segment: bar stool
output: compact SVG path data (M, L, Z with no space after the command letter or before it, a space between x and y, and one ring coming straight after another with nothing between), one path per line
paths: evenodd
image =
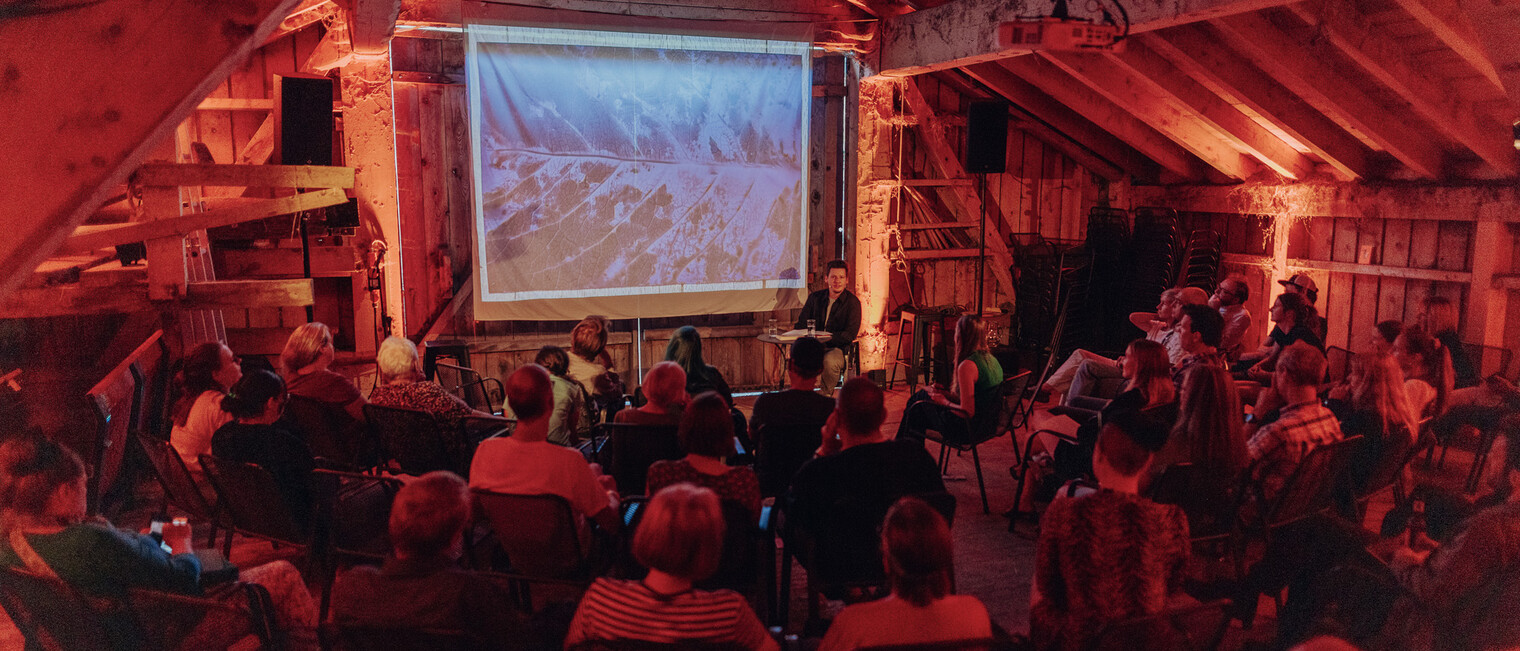
M899 366L905 366L909 367L907 380L910 384L910 391L916 387L917 376L913 371L917 343L916 338L910 341L910 354L906 362L901 356L901 346L905 330L915 329L916 317L915 307L905 306L901 309L898 331L895 336L894 353L892 372L888 379L887 390L893 387Z

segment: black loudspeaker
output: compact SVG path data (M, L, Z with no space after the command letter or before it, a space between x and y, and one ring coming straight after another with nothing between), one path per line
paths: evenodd
M325 77L276 75L274 87L274 161L279 164L292 165L333 165L333 80Z
M968 107L965 154L965 167L968 174L985 173L997 174L1005 172L1008 117L1006 104L996 101L973 101Z

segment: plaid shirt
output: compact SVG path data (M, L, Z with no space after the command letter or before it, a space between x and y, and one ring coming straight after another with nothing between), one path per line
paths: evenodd
M1343 438L1339 422L1331 412L1316 401L1312 400L1289 405L1282 409L1280 417L1274 422L1264 426L1247 442L1253 465L1253 477L1262 484L1263 494L1269 499L1275 496L1289 477L1308 454L1319 445L1335 442Z
M1187 370L1195 366L1206 366L1211 365L1221 368L1228 369L1224 359L1218 352L1193 354L1187 352L1182 359L1174 366L1171 375L1175 385L1180 389Z

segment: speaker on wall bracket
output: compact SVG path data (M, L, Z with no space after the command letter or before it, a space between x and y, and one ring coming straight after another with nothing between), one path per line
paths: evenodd
M968 174L998 174L1005 172L1008 125L1008 111L1005 102L989 101L972 101L968 107L964 165Z

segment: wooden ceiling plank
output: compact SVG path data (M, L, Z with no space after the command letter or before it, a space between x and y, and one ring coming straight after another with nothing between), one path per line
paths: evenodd
M997 0L956 0L942 5L883 20L877 59L870 67L880 74L895 75L910 75L1017 56L1028 50L1006 50L998 43L997 24L1043 14L1050 5L1021 1ZM1127 3L1132 34L1283 5L1296 0L1168 0Z
M1510 118L1520 111L1520 39L1515 36L1520 33L1520 6L1513 2L1500 2L1480 0L1459 0L1460 5L1478 36L1489 61L1493 64L1497 71L1510 103Z
M1506 176L1513 176L1520 172L1520 157L1514 148L1511 128L1476 110L1444 81L1429 77L1398 44L1383 36L1362 17L1352 5L1337 1L1329 5L1317 2L1294 4L1289 10L1314 27L1337 49L1406 101L1419 116L1456 142L1471 150L1487 163ZM1324 47L1317 37L1314 43L1304 43L1315 54Z
M1130 42L1123 52L1108 55L1109 59L1150 83L1184 109L1235 143L1236 147L1248 153L1280 175L1292 179L1304 179L1314 171L1314 162L1215 93L1181 72L1170 62L1139 42Z
M1031 120L1048 126L1052 132L1116 166L1122 172L1142 182L1155 182L1158 176L1157 165L1125 142L1105 131L995 62L970 65L963 69L966 74L1014 104L1015 108L1028 114ZM1099 169L1090 168L1096 173L1101 173Z
M1502 93L1504 86L1495 67L1484 50L1477 32L1467 20L1456 0L1393 0L1406 12L1461 58L1468 65Z
M1192 154L1182 147L1049 63L1037 57L1027 56L1003 60L997 63L1086 119L1099 126L1171 172L1188 179L1202 179L1205 175L1203 167Z
M239 2L206 2L202 0L158 0L148 12L138 3L78 3L46 14L14 16L0 22L0 42L47 45L7 49L4 56L4 92L0 94L0 152L0 178L11 179L0 190L0 280L0 296L14 288L81 223L104 203L160 142L173 131L277 26L297 0L246 0Z
M132 178L138 184L144 186L236 186L302 188L354 188L355 171L352 167L283 165L197 164L151 163L142 166Z
M1050 62L1095 92L1168 137L1229 178L1243 180L1251 177L1257 171L1254 164L1209 129L1168 101L1129 71L1112 63L1102 55L1041 52L1039 56Z
M1443 171L1443 153L1438 145L1405 125L1405 121L1391 115L1388 109L1362 91L1345 83L1345 75L1318 56L1311 54L1312 45L1287 33L1260 15L1236 15L1212 22L1227 39L1229 46L1242 54L1271 78L1311 103L1332 108L1339 117L1366 135L1417 174L1430 178L1441 178Z
M1165 57L1183 73L1197 79L1207 79L1302 144L1347 180L1365 177L1369 170L1367 150L1358 140L1329 118L1269 79L1252 63L1220 44L1216 38L1201 26L1186 26L1138 36L1137 41Z
M57 255L71 255L124 244L166 237L181 237L202 229L208 229L341 204L347 201L346 192L335 188L326 188L318 191L273 199L253 201L240 206L185 215L171 218L104 226L81 226L60 248Z

